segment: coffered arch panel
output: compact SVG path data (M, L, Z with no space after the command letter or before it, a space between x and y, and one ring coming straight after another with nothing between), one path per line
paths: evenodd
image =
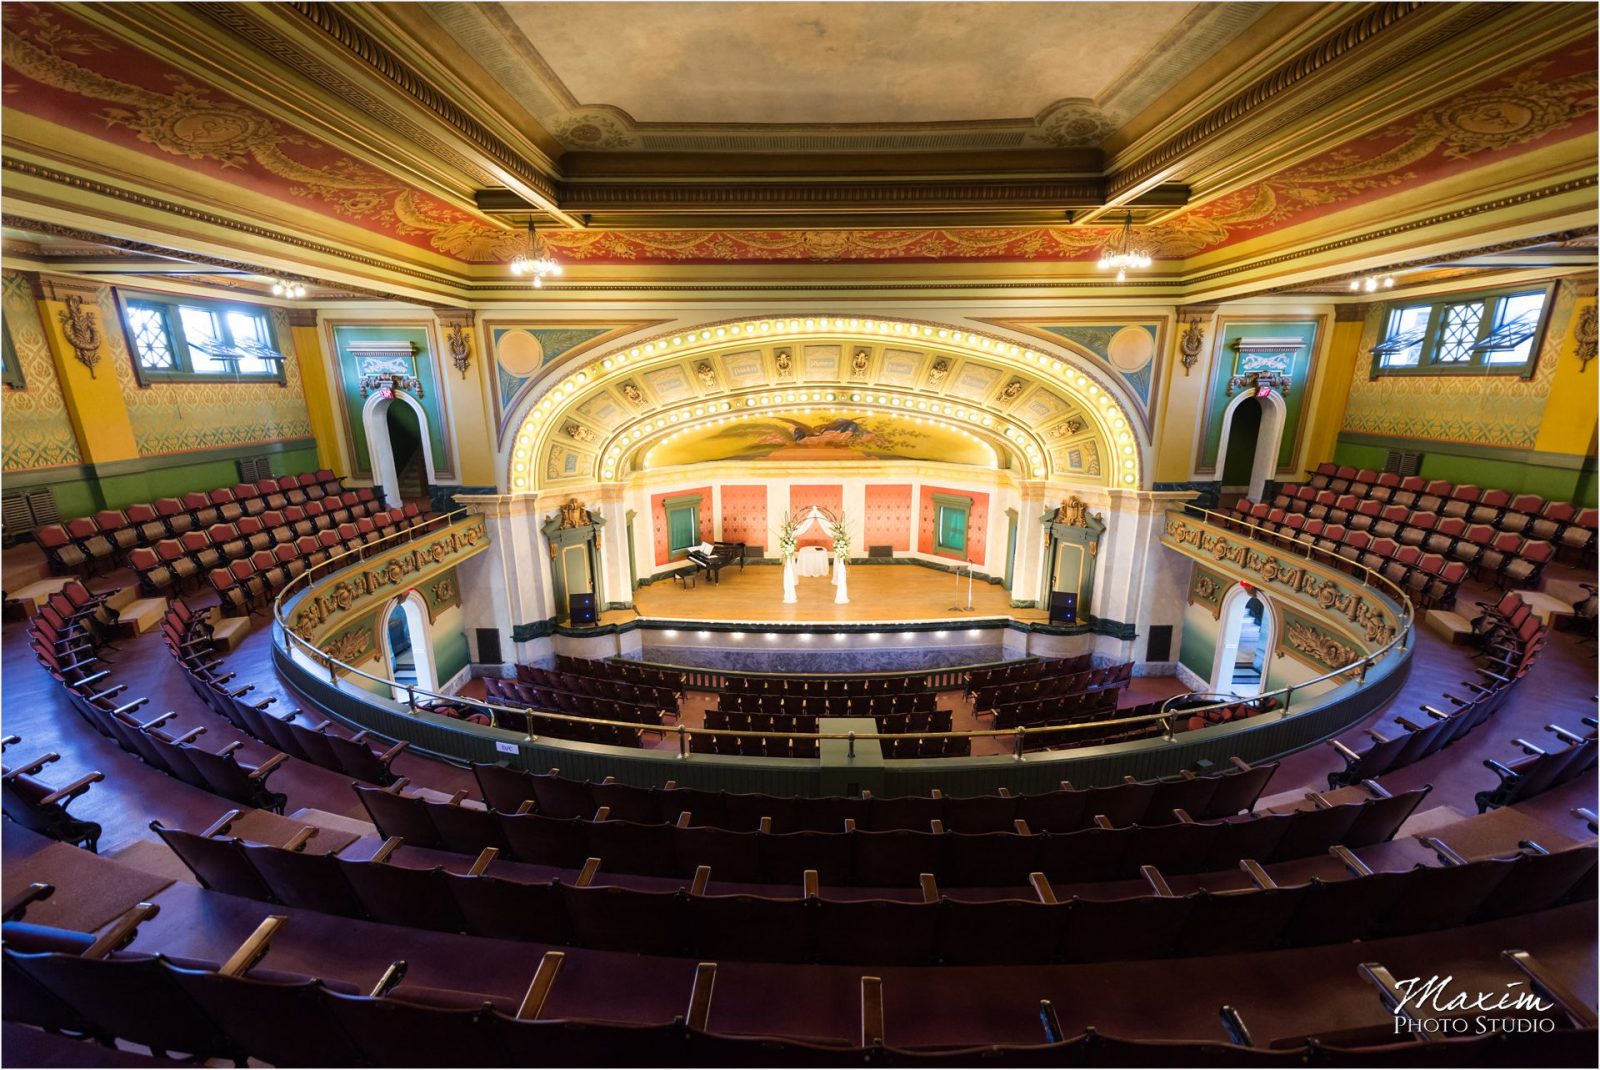
M951 324L865 317L813 316L730 320L704 324L607 349L580 366L566 365L535 386L510 424L517 428L504 453L506 485L513 494L619 480L650 465L651 452L682 461L684 438L737 435L739 427L756 421L795 429L796 439L850 427L872 444L917 442L924 451L945 442L955 462L1010 469L1018 476L1135 490L1143 485L1146 438L1134 404L1092 363L1065 348L1053 350Z

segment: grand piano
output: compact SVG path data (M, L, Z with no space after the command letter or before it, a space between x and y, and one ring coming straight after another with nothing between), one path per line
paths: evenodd
M720 572L721 568L736 561L742 571L745 564L746 546L743 542L717 542L711 544L703 543L687 552L687 559L694 564L696 576L703 570L712 583L720 582Z

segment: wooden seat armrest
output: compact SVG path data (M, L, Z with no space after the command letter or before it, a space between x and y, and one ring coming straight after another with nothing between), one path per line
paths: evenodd
M1025 836L1031 835L1030 828L1024 819L1018 818L1013 821L1014 829L1017 834Z
M1486 767L1497 773L1504 781L1511 781L1518 779L1518 774L1502 763L1494 759L1485 759L1484 763Z
M1349 849L1341 845L1336 845L1329 848L1329 853L1341 862L1353 876L1358 877L1372 876L1373 871Z
M515 812L517 816L525 815L533 811L534 804L534 800L524 800Z
M362 729L350 736L350 742L364 742L370 734L370 730Z
M383 789L386 792L393 795L400 795L405 787L410 784L410 778L402 776Z
M96 771L85 774L67 785L52 792L39 800L38 806L50 806L70 800L88 789L91 784L105 780L103 772Z
M145 696L124 704L113 709L112 713L130 714L138 710L150 701L149 697Z
M48 898L55 893L55 886L42 882L33 882L16 894L5 901L3 908L0 908L0 917L5 921L15 921L21 919L30 905Z
M1467 864L1467 860L1444 841L1437 837L1423 837L1419 841L1434 852L1441 862L1447 866L1457 866Z
M227 693L230 698L237 698L251 691L255 690L255 684L248 684L238 689Z
M1530 840L1522 840L1518 842L1519 849L1529 852L1536 855L1549 855L1551 852L1536 841Z
M1361 784L1373 798L1382 799L1392 798L1392 793L1385 788L1375 779L1368 778L1362 780Z
M1150 886L1154 895L1158 897L1167 898L1175 897L1169 884L1156 866L1143 864L1140 868L1140 874Z
M1338 754L1346 761L1347 765L1356 765L1360 760L1361 756L1349 747L1336 739L1332 739L1328 741L1328 745L1335 749Z
M691 811L685 810L680 812L675 822L675 827L681 829L690 828L692 820L692 815Z
M160 907L150 902L139 902L119 917L78 957L85 960L99 960L130 943L137 933L138 925L158 915Z
M1569 990L1544 968L1526 951L1513 949L1501 952L1503 957L1529 978L1530 985L1540 997L1556 1005L1580 1029L1593 1030L1598 1022L1595 1011L1581 998Z
M447 805L454 806L459 806L464 798L469 794L469 789L458 789L451 797L448 801Z
M820 887L819 872L814 869L805 869L802 876L802 890L804 899L815 900L820 898Z
M689 891L692 896L703 896L712 874L712 870L709 865L697 865Z
M1272 890L1279 887L1273 879L1258 862L1252 859L1241 859L1238 866L1247 874L1259 890Z
M269 915L217 970L218 977L241 977L267 954L271 941L281 927L287 923L287 915Z
M171 744L180 746L190 743L208 731L204 726L197 726L182 735L170 740ZM225 748L219 753L225 755L242 746L242 742L237 741Z
M1489 677L1503 684L1507 684L1511 682L1509 678L1496 673L1481 669L1480 673L1485 676Z
M404 960L395 960L389 965L368 994L370 998L379 998L386 995L402 982L408 971L408 962Z
M383 864L404 844L404 838L400 836L389 836L368 861L372 864Z
M1545 730L1555 735L1560 739L1571 744L1580 744L1585 742L1585 738L1558 725L1550 724L1545 726Z
M1420 711L1425 713L1431 718L1437 721L1448 720L1451 715L1437 709L1430 705L1424 704L1419 707Z
M316 837L319 833L318 826L306 825L300 829L283 845L282 850L293 852L302 852L309 841Z
M1306 791L1304 797L1313 802L1316 810L1324 810L1329 809L1333 806L1323 795L1315 791Z
M288 756L280 752L274 754L248 774L248 778L263 783L273 770L288 760Z
M516 1013L518 1019L535 1020L540 1017L565 958L565 952L550 950L543 954Z
M1095 827L1105 830L1113 830L1115 827L1107 815L1101 814L1096 814L1093 820Z
M609 820L610 814L610 807L606 805L601 805L595 812L590 820L594 822L603 822Z
M883 1046L885 1031L885 1020L883 987L881 978L873 976L862 976L861 981L861 1026L860 1047L866 1049Z
M1044 873L1035 871L1029 874L1029 884L1040 903L1053 906L1058 900L1048 879Z
M227 811L200 835L204 838L209 838L227 833L231 827L232 823L239 818L242 811L236 808Z
M1526 740L1519 737L1512 740L1513 745L1517 746L1523 750L1525 754L1532 756L1544 756L1548 753L1543 749L1538 747Z
M177 715L175 710L170 710L149 721L139 724L138 727L143 731L148 731L162 726L168 721L176 717Z
M7 771L4 775L4 779L11 779L23 775L33 775L48 765L61 759L59 753L53 752L48 752L22 765Z
M1422 730L1422 726L1415 723L1403 716L1397 716L1394 721L1409 732L1416 732Z
M1039 1007L1039 1016L1046 1043L1051 1045L1063 1043L1066 1039L1056 1012L1050 1000L1040 1000Z
M933 904L939 902L939 892L935 875L931 873L923 873L918 875L922 899L925 904Z
M942 820L936 818L930 820L930 832L935 835L944 835L945 829Z
M410 747L411 742L407 740L403 740L394 744L376 758L381 765L389 765L393 760Z
M1365 734L1371 738L1377 743L1381 744L1389 742L1388 738L1369 728L1364 730Z
M85 696L90 702L96 702L114 697L127 689L128 685L125 683L119 683L102 691L93 693Z
M92 685L110 674L110 670L107 669L82 677L70 685L75 690Z
M1490 689L1472 681L1462 681L1463 685L1475 691L1485 695L1493 693Z
M254 704L253 708L264 711L266 707L278 701L277 696L270 696L259 702Z
M597 857L588 857L585 862L575 882L575 886L581 888L589 887L598 873L603 860Z
M467 872L467 876L481 876L499 855L499 848L492 846L486 846L477 856Z
M685 1024L688 1029L699 1032L706 1032L714 991L717 963L702 962L697 965L692 984L688 1007L685 1016Z
M1255 1047L1254 1040L1239 1011L1231 1005L1223 1004L1219 1010L1219 1015L1223 1028L1232 1043L1240 1047L1251 1048Z
M771 834L772 828L772 819L768 816L762 816L759 820L758 831L763 834Z

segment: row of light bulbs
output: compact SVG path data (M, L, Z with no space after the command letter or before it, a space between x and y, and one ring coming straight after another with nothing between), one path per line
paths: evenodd
M843 331L939 342L972 348L977 356L998 355L1019 359L1054 373L1080 392L1088 395L1115 441L1113 484L1131 488L1138 486L1137 452L1128 423L1110 392L1102 389L1095 380L1060 360L1003 340L974 333L906 321L871 318L818 316L761 320L715 326L664 337L616 351L589 368L553 385L529 413L515 440L512 487L515 492L534 490L530 461L539 427L555 408L591 380L590 371L596 376L622 368L635 359L656 357L669 352L685 352L730 340L769 339L789 335ZM855 393L851 400L871 400Z
M1354 292L1361 292L1372 293L1382 289L1393 288L1395 280L1391 275L1377 275L1364 278L1352 279L1349 284L1349 291Z
M297 299L304 298L308 291L304 284L291 280L274 277L271 281L271 293L275 296L284 298Z

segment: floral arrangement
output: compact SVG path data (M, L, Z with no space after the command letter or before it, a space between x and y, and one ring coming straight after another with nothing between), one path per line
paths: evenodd
M837 517L828 516L828 529L833 538L834 546L834 556L841 560L848 558L851 543L847 528L846 517L842 510Z
M785 512L779 525L777 542L780 560L787 561L796 555L798 525L789 513Z

